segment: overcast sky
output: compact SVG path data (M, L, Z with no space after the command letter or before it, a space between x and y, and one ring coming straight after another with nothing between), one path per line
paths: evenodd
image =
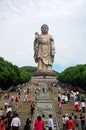
M86 0L0 0L0 56L4 58L6 60L20 67L23 66L38 66L35 62L33 57L34 53L33 46L34 36L35 32L41 33L40 29L42 24L47 24L49 27L49 34L53 35L56 51L56 53L54 61L53 66L54 69L60 72L64 70L65 68L79 64L86 64Z

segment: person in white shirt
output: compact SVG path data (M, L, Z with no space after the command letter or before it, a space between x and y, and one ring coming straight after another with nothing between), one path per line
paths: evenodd
M19 130L20 125L21 127L21 122L19 118L17 113L16 113L14 118L13 118L11 122L11 126L12 130Z
M83 113L85 113L85 109L86 105L85 102L81 102L81 108Z
M12 110L12 107L10 106L8 106L6 113L10 112L11 114Z
M54 125L51 113L49 116L48 122L48 126L49 130L54 130Z
M68 112L65 116L65 120L64 118L66 125L66 129L67 127L67 122L69 119L69 117Z
M62 118L63 126L63 130L66 130L66 125L65 116L64 114Z

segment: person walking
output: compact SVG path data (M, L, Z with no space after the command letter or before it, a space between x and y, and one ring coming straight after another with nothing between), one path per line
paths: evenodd
M64 114L62 118L63 126L63 130L66 130L66 125L65 116Z
M2 120L0 116L0 130L2 130L4 126L4 122Z
M31 105L31 115L32 117L34 112L35 106L35 104L32 100Z
M69 120L67 122L67 128L68 130L72 130L75 129L75 126L71 116L69 116Z
M26 123L24 127L24 130L30 130L31 126L31 120L28 118L27 117Z
M21 127L21 122L19 117L18 116L17 112L12 120L11 125L12 130L19 130L20 125Z
M81 102L81 109L84 114L85 112L86 105L85 102Z
M48 121L48 126L49 130L54 130L54 125L52 117L52 113L51 115L50 113Z
M85 116L82 114L80 114L80 116L81 126L82 130L86 130L85 127Z
M42 116L38 116L36 120L34 122L34 130L44 130L44 122L41 117Z
M63 104L62 106L62 102L61 100L58 107L59 111L58 109L58 114L61 114L62 112Z
M46 118L44 114L42 115L42 119L44 123L44 130L45 130Z
M18 107L19 101L17 96L15 99L16 110L17 108L18 110Z
M79 120L77 116L75 114L74 119L75 129L78 130L79 130Z

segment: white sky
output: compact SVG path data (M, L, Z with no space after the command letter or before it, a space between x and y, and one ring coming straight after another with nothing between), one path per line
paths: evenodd
M86 64L86 0L35 0L0 0L0 56L4 58L6 60L20 67L21 66L38 66L35 63L33 56L34 52L33 47L34 36L35 32L41 33L40 29L42 24L47 24L49 27L49 34L53 35L56 51L55 59L54 61L53 68L57 70L57 71L61 71L65 68L75 65L80 64Z

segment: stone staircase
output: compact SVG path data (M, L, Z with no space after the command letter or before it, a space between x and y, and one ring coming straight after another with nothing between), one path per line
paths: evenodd
M49 116L49 114L52 114L53 115L54 127L55 130L59 130L59 127L57 119L57 114L55 110L54 103L51 97L50 91L45 91L47 92L40 92L39 97L39 101L37 101L37 103L33 116L32 121L33 123L31 127L31 130L33 130L34 126L34 120L38 118L37 117L38 115L42 116L44 114L46 118L45 125L45 129L48 130L47 120Z

